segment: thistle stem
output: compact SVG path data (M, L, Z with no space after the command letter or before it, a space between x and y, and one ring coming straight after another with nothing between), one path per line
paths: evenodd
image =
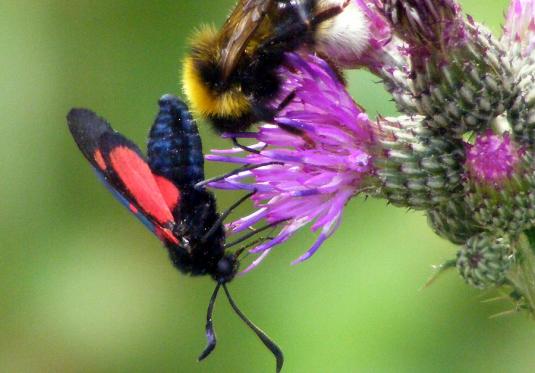
M528 231L521 235L515 246L517 253L517 262L515 266L510 272L508 277L515 289L515 292L521 296L520 307L525 309L529 312L531 317L535 319L535 245L533 232Z

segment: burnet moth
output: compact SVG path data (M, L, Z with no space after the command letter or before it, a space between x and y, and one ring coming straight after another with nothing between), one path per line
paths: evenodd
M232 252L229 249L268 228L273 224L249 233L227 244L223 221L233 209L251 195L246 195L220 215L216 210L215 196L201 186L204 176L204 161L201 141L196 124L184 102L171 95L164 95L159 101L160 110L150 131L147 159L134 143L112 129L108 122L86 109L72 109L67 116L69 129L80 150L91 164L102 181L120 202L124 205L163 242L175 267L183 273L193 276L210 275L217 283L210 300L206 320L207 345L199 357L199 361L207 357L217 345L212 319L214 306L219 290L223 289L232 308L237 314L255 333L276 358L276 371L280 373L283 363L283 354L279 347L260 329L251 322L238 308L230 294L227 285L236 275L240 262L239 256L247 246Z

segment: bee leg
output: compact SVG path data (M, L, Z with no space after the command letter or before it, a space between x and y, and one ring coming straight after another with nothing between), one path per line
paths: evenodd
M316 26L321 23L330 19L338 15L343 12L346 7L350 4L351 0L345 0L342 4L325 9L321 11L313 16L311 22L310 22L312 26Z
M288 94L278 105L276 111L277 113L281 111L291 103L296 96L296 91L294 90Z
M231 139L233 143L233 145L247 152L256 154L260 154L261 152L261 150L254 149L247 146L239 143L236 137L231 137Z

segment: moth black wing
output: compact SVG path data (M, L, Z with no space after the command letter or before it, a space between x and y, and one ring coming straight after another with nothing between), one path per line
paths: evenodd
M67 116L68 127L72 135L80 150L91 164L98 169L101 168L98 162L103 161L101 157L95 156L98 152L100 137L105 133L113 133L114 131L108 122L90 110L81 108L72 108Z
M67 115L69 128L78 146L84 155L93 166L100 178L120 202L125 206L162 240L176 243L177 239L172 231L175 222L171 211L180 200L180 191L170 182L164 178L153 175L140 150L135 144L120 134L114 131L108 123L93 112L86 109L74 109Z

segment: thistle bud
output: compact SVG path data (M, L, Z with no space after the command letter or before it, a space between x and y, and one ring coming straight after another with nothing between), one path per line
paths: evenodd
M507 273L514 261L514 257L512 253L512 249L508 238L496 236L488 232L483 232L470 238L457 254L457 268L460 274L468 284L477 288L484 288L501 285L505 281Z
M385 0L384 13L398 36L407 42L410 55L411 77L411 88L416 101L418 112L432 119L427 124L431 127L445 130L460 138L466 131L476 131L486 128L493 119L504 112L512 96L512 81L510 63L503 48L490 32L470 19L465 20L457 3L452 0L429 1L421 0Z
M462 193L461 181L463 156L462 147L456 142L444 137L435 137L432 132L427 126L423 116L387 118L378 121L376 129L376 138L378 146L377 153L375 160L376 173L381 183L381 195L394 205L420 209L432 208Z

